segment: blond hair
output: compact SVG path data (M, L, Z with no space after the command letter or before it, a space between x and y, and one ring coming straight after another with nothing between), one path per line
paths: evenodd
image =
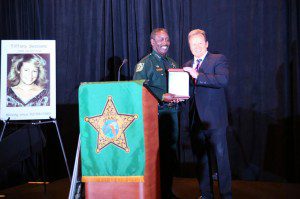
M44 87L44 85L48 82L47 77L47 72L45 68L46 62L44 58L37 54L21 54L14 56L11 60L11 66L10 71L8 75L8 86L12 87L18 85L20 81L20 70L23 65L23 63L31 63L38 68L38 77L36 81L34 83L39 86Z
M206 39L204 40L207 41L207 39L205 31L200 29L195 29L191 31L190 32L188 35L188 40L190 40L190 38L196 35L204 35L202 36Z

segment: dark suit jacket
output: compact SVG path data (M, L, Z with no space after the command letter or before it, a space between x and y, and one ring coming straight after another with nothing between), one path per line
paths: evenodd
M227 106L224 88L227 86L229 73L228 70L228 64L225 56L220 54L212 54L208 52L208 53L203 61L199 70L199 75L195 84L193 80L192 89L191 100L195 100L196 105L198 114L202 123L205 129L216 129L222 127L226 127L228 124ZM183 67L192 67L193 63L193 60L190 60L183 65Z

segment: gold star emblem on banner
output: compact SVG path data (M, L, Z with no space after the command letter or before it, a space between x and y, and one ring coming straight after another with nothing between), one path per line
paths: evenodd
M129 153L130 150L128 146L125 134L125 130L134 122L134 120L138 118L138 115L126 114L119 114L117 110L113 101L112 96L108 96L105 106L101 115L94 116L90 117L85 117L85 121L89 123L98 133L97 146L96 152L99 153L102 149L110 144L113 144Z

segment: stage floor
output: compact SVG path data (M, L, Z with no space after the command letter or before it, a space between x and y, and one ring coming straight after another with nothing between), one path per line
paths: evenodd
M271 182L243 181L238 181L234 180L232 185L233 193L233 198L242 199L254 199L252 198L260 199L258 198L269 199L280 198L289 199L300 198L300 184L275 183ZM38 185L26 184L18 186L3 190L0 190L0 198L15 199L47 199L59 199L68 198L69 188L70 184L68 179L62 179L51 183L47 185L46 193L44 193L44 185ZM197 185L197 180L190 178L175 178L173 190L177 197L181 199L195 199L200 195ZM214 187L215 193L218 193L217 187L217 183L215 181Z

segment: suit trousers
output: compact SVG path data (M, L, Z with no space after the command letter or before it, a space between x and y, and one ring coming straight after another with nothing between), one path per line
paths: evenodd
M222 127L222 128L206 130L194 130L192 134L192 147L193 151L197 158L197 176L199 183L199 187L203 196L206 198L213 198L213 187L211 154L213 154L215 157L217 168L219 188L220 193L222 198L232 198L231 185L231 173L229 160L228 153L227 141L226 136L226 127Z

